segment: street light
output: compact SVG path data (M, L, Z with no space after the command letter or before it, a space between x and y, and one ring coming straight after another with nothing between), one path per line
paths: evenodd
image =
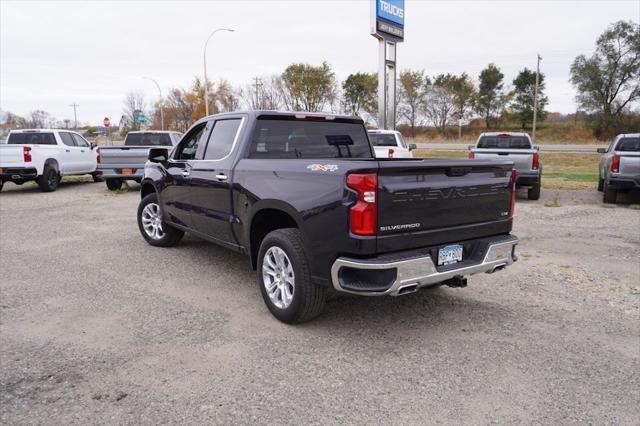
M207 69L207 62L206 58L207 48L208 43L214 34L220 31L234 32L234 29L222 28L218 28L211 33L208 37L204 45L204 79L205 101L205 115L207 116L209 115L208 100L208 90Z
M160 99L160 105L161 125L161 130L164 130L164 125L163 104L163 99L161 90L160 86L157 82L157 81L149 77L141 77L144 79L152 81L156 86L158 88Z

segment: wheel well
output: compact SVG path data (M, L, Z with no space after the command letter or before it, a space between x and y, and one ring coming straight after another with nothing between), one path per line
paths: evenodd
M262 240L271 232L277 229L290 228L298 228L297 224L293 218L288 214L280 210L272 209L265 209L257 213L253 218L251 224L250 237L251 259L252 266L255 270L257 267L257 261L258 253Z
M152 193L156 192L155 188L152 183L147 182L145 183L143 183L141 189L141 198L143 198Z
M60 172L59 167L57 160L53 159L49 158L51 159L47 159L44 164L44 167L50 166L54 168L58 173Z

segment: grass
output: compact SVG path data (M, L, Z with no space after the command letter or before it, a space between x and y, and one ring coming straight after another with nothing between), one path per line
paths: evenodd
M540 156L543 167L542 187L548 189L568 189L572 190L581 189L592 189L597 186L598 174L598 164L600 159L600 155L595 153L568 153L542 152ZM415 157L428 158L468 158L468 151L446 151L422 149L418 149L413 151Z

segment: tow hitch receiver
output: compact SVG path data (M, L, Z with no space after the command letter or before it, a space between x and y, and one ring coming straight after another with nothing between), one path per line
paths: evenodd
M458 275L443 282L443 284L453 288L459 288L466 287L467 285L467 278L464 277L460 275Z

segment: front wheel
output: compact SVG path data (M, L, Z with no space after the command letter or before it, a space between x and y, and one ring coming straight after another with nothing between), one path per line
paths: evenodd
M55 191L58 186L60 179L58 172L52 167L46 166L41 176L37 178L37 183L42 192L51 192Z
M120 178L107 178L106 181L106 185L109 190L114 191L121 189L123 182L124 181Z
M258 256L258 283L265 303L272 314L280 321L291 324L307 321L317 316L323 311L326 298L326 288L313 283L310 276L310 269L300 231L293 228L277 229L268 234L262 242Z
M137 217L140 232L145 240L152 246L165 247L175 246L183 238L184 232L172 227L164 222L156 193L151 193L144 197L141 201L138 208Z

